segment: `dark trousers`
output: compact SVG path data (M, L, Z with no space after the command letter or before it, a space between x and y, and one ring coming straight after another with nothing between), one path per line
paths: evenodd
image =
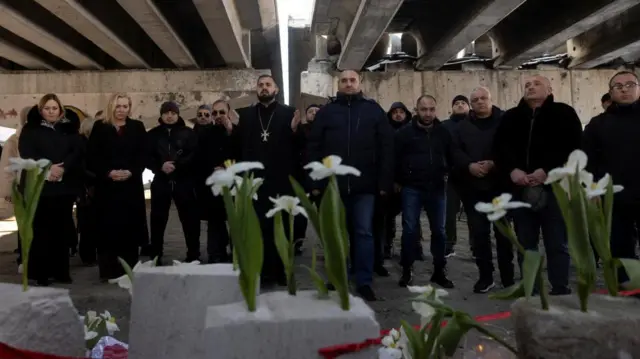
M476 258L476 263L481 278L492 278L494 270L492 249L491 232L492 226L486 215L475 210L476 203L481 202L490 202L497 194L491 191L473 190L469 190L462 193L462 199L467 217L470 234L470 239L474 246L474 254ZM514 282L514 267L513 262L514 256L512 243L493 225L493 231L495 236L497 260L502 284L506 286L511 286Z
M457 220L461 207L461 199L455 186L450 182L447 183L446 202L446 222L445 226L447 239L446 252L448 253L454 250L454 247L457 243ZM473 253L473 242L471 242L472 251Z
M187 258L194 261L200 257L200 244L199 240L200 232L200 221L198 216L196 196L193 184L187 181L173 181L157 180L152 182L151 187L151 207L150 216L151 238L151 244L153 255L162 257L163 253L164 235L169 216L172 199L175 203L182 227L187 247Z
M612 218L612 224L610 242L611 251L613 258L637 258L636 251L637 242L636 231L636 227L640 222L640 205L634 205L618 204L614 203ZM630 280L623 266L618 269L618 280L620 284Z
M403 230L402 235L401 264L404 268L411 267L416 259L417 245L417 240L420 234L420 215L423 208L426 212L429 223L431 234L431 239L430 248L436 270L443 270L446 265L445 251L446 241L445 223L446 205L446 196L445 189L437 189L425 190L408 187L403 187L401 194L402 206L402 224Z
M45 280L52 278L65 280L70 277L69 266L69 237L75 235L75 229L70 233L69 228L69 222L73 223L73 208L74 196L41 196L35 214L33 224L33 239L29 253L29 278L37 280Z
M401 199L399 193L386 196L377 196L376 199L373 223L374 239L374 266L383 266L385 254L390 253L395 235L395 218L401 211Z
M230 262L231 258L227 249L230 243L230 239L226 222L226 214L222 197L218 196L209 198L212 202L210 209L207 214L207 248L208 258L210 263L219 263Z
M273 203L269 199L270 195L267 193L258 193L258 200L254 201L254 207L259 218L263 241L263 264L261 278L265 281L281 281L287 278L285 276L284 266L275 246L274 231L274 219L266 217L266 213L273 207ZM289 216L283 213L282 219L285 230L285 233L288 239L289 233ZM276 195L271 195L271 197L276 197Z
M347 225L349 234L350 246L350 255L351 273L357 287L371 286L373 278L374 255L375 251L374 246L373 221L375 202L375 195L371 194L360 194L358 195L349 195L342 198L345 208Z
M79 254L83 263L88 264L95 263L97 259L97 232L96 228L97 224L96 219L96 209L94 205L90 203L78 204L76 210L78 225L78 230L80 238L79 245Z
M308 224L307 218L301 215L297 215L294 220L294 228L295 246L297 250L300 250L302 246L304 238L306 237L306 233Z
M568 244L564 220L553 193L550 189L546 189L547 205L539 210L535 212L527 208L521 208L513 211L513 215L516 233L519 241L526 250L537 250L541 230L546 253L548 276L549 281L553 288L563 288L568 287L569 281L570 259L568 249ZM522 271L522 256L518 255L519 263Z

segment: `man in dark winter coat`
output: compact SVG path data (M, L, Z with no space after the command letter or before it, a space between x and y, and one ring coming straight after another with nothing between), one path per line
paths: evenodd
M637 140L640 136L640 88L638 76L632 72L622 71L612 77L609 84L612 103L604 113L593 118L585 128L583 139L583 148L588 157L587 169L592 172L596 180L602 178L605 174L609 174L614 184L624 186L623 191L615 195L612 219L611 238L611 251L614 258L636 258L636 227L640 225L640 162L640 145ZM618 277L619 283L625 283L630 279L624 269L620 267Z
M518 237L525 249L536 250L541 229L548 261L548 277L552 286L551 295L561 295L571 293L568 286L570 262L564 221L550 186L544 185L548 172L563 165L572 151L580 147L582 134L582 125L574 109L568 105L554 101L550 81L545 77L537 75L526 78L524 86L524 95L518 106L506 111L494 138L495 165L508 181L508 187L516 200L530 203L532 207L512 211Z
M479 87L472 92L470 97L472 109L465 120L460 121L453 136L453 165L458 176L457 189L465 208L471 241L474 245L474 253L480 276L474 287L474 293L485 293L494 287L491 235L491 225L486 215L475 210L475 205L479 202L491 202L493 198L500 195L499 180L494 162L493 145L494 135L500 123L503 111L492 105L491 94L487 88ZM510 287L514 282L513 263L513 249L509 241L494 226L498 263L503 287Z
M447 182L446 228L447 240L446 253L447 257L455 256L455 246L457 242L457 217L460 211L461 203L461 199L457 188L459 179L458 173L454 170L449 174ZM463 95L456 95L452 101L452 113L449 119L441 124L448 129L451 135L453 136L460 121L466 118L470 110L470 104L468 98ZM471 249L473 254L473 243L471 240Z
M160 109L159 125L148 132L148 162L147 167L155 174L151 187L151 208L150 219L152 252L154 256L158 256L160 262L163 255L164 236L172 199L175 203L182 226L187 248L187 254L185 262L192 262L200 259L200 245L199 241L200 225L194 188L194 165L193 160L196 154L197 140L196 134L188 127L180 116L178 105L173 102L164 102Z
M364 97L360 88L360 74L353 70L345 70L340 74L339 89L336 99L318 111L308 142L308 153L311 161L321 161L325 157L331 155L341 156L344 164L357 168L361 173L360 177L348 176L338 176L337 181L345 207L351 244L351 268L356 284L358 294L368 301L373 301L377 299L371 286L372 282L374 255L373 220L375 200L377 195L385 196L392 190L393 176L393 132L388 122L385 111L373 100ZM319 194L324 182L313 182L313 194Z
M446 267L445 248L446 244L445 221L446 193L446 180L451 161L451 135L436 117L436 99L429 95L423 95L416 102L417 114L408 125L396 132L395 138L396 188L401 190L403 231L402 236L401 263L403 270L399 285L405 287L412 283L412 268L416 252L416 239L419 235L420 212L424 209L429 220L431 235L431 251L435 268L430 281L446 288L453 288L454 284L446 277Z
M214 197L210 187L205 184L206 178L212 174L216 168L222 167L225 160L232 158L231 139L231 134L233 127L229 117L231 110L227 101L219 100L213 103L213 108L207 104L199 107L194 130L198 138L194 171L200 219L207 221L207 251L209 263L222 263L232 261L227 248L230 242L226 224L226 215L222 197Z

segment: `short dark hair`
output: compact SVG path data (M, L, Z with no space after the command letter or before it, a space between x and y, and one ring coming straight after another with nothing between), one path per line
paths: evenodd
M640 81L638 75L635 73L631 71L625 70L618 72L611 77L609 83L609 87L613 86L612 85L613 80L618 76L623 75L631 75L637 80L635 81Z
M231 110L229 102L226 101L222 99L220 99L213 102L212 106L213 108L216 104L221 103L222 103L226 104L228 111L232 111Z
M601 98L601 103L603 103L608 102L612 100L611 97L612 96L608 93L605 93Z
M261 79L268 78L272 79L272 80L277 86L277 83L275 79L272 75L268 74L263 74L259 76L256 82L257 84Z
M433 100L437 105L437 101L434 96L426 94L422 94L416 101L416 106L418 105L420 101L426 98Z

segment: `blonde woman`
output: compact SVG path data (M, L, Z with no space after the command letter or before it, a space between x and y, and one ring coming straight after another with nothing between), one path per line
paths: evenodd
M132 102L127 94L119 93L112 96L105 110L105 120L95 122L87 146L87 169L95 175L95 184L94 203L97 220L96 227L99 271L101 280L105 281L121 276L124 272L118 261L118 256L134 267L139 258L139 246L148 242L146 219L146 210L142 174L145 168L146 140L146 131L142 122L130 118Z
M76 134L69 133L69 121L65 116L64 108L56 94L47 94L40 99L39 103L30 110L19 138L19 150L21 157L35 159L48 159L52 165L41 194L36 211L33 224L33 240L29 255L29 278L36 280L38 285L47 286L51 278L60 283L71 283L69 267L69 246L75 233L73 221L73 204L79 192L82 178L82 149Z

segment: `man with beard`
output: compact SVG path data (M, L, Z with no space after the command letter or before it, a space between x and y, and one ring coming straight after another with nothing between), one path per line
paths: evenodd
M457 189L458 185L459 175L456 171L451 171L447 180L447 193L446 216L446 222L445 226L447 236L446 257L456 256L454 247L457 242L457 217L460 211L461 204L461 200ZM466 118L470 110L470 106L468 98L463 95L456 95L452 101L452 113L449 120L442 122L443 126L448 130L453 137L460 121ZM473 244L471 241L471 250L473 254Z
M213 111L210 105L203 105L199 107L194 128L198 138L198 147L196 155L198 165L196 169L196 189L201 220L207 221L207 251L209 263L223 263L232 261L227 249L229 242L229 237L226 225L226 211L221 197L214 197L212 191L205 183L207 177L217 168L223 166L224 161L232 157L230 136L233 126L229 118L230 107L224 100L219 100L213 103Z
M282 262L277 252L273 236L274 231L273 218L266 218L266 213L274 206L269 197L276 197L284 195L293 195L293 190L288 177L299 173L300 159L300 141L296 133L300 120L298 112L292 107L278 103L275 99L279 89L273 77L269 75L262 75L258 78L256 91L258 96L259 103L253 106L238 109L239 122L234 131L235 160L240 161L259 161L265 166L264 170L254 171L254 176L265 179L258 192L258 198L254 204L260 222L264 244L264 259L262 273L262 286L269 286L275 284L286 285L286 279ZM285 215L284 224L288 221Z
M412 283L412 266L415 260L416 246L416 239L419 235L420 215L423 208L426 212L429 222L431 234L431 249L434 265L434 271L430 281L445 288L453 288L454 284L446 276L446 263L445 250L446 242L445 223L446 201L446 179L451 161L451 135L436 117L436 99L429 95L424 95L417 99L417 116L413 118L411 123L395 133L396 186L401 192L403 228L401 254L402 276L398 285L405 287Z
M371 286L373 277L374 254L373 221L375 199L377 195L384 196L392 191L393 173L393 134L383 109L374 100L363 97L359 73L354 70L345 70L340 73L339 88L336 98L317 113L308 144L309 158L313 161L320 161L327 156L336 155L342 158L344 164L355 167L361 172L361 176L338 176L337 180L345 210L350 242L351 270L358 294L367 301L378 300ZM312 194L318 195L327 181L315 181Z
M197 203L193 187L193 160L195 156L197 145L197 137L180 116L178 105L173 102L166 102L161 105L159 125L148 132L149 151L147 167L155 174L151 187L151 211L150 215L151 241L153 255L158 257L158 263L162 263L164 236L172 200L175 202L182 227L187 247L187 254L185 262L198 261L200 256L200 226L197 214L194 209Z

